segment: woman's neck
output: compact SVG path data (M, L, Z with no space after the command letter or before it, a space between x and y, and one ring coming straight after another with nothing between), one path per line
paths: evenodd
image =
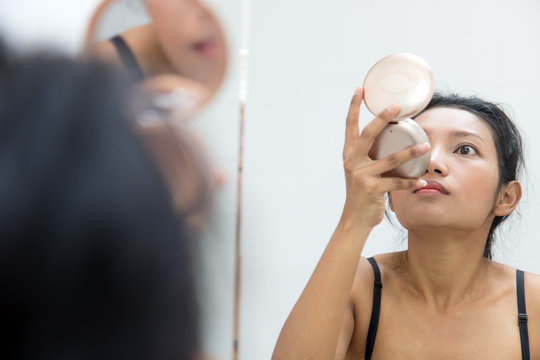
M485 241L489 229L480 229L474 232L451 232L434 229L436 230L409 231L408 250L406 254L406 278L413 292L425 300L427 305L440 312L446 312L459 307L469 301L473 301L479 297L484 290L486 270L489 263L483 256Z

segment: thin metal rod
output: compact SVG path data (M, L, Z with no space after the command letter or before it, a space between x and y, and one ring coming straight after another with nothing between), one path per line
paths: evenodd
M245 109L245 103L241 101L240 106L239 143L238 154L237 195L236 233L235 238L235 274L234 297L234 313L233 336L233 360L238 360L239 350L240 307L241 289L241 237L242 203L243 158L243 145Z

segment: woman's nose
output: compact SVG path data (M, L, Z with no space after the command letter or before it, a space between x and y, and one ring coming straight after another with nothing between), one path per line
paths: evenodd
M445 176L448 174L448 169L445 163L444 158L442 153L436 149L432 149L430 160L426 173L436 173Z

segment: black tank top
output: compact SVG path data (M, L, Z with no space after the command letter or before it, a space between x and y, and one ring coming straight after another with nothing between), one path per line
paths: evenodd
M380 312L381 296L382 289L381 274L378 266L374 258L371 257L367 259L373 268L375 281L374 286L372 312L368 332L366 344L365 359L369 360L372 354L376 336ZM529 360L530 358L527 322L528 318L526 312L524 286L524 273L520 270L516 270L516 286L518 309L518 322L520 333L522 356L522 360Z
M142 70L135 56L123 38L119 34L110 40L114 46L121 60L129 74L131 79L137 82L144 80L144 75Z

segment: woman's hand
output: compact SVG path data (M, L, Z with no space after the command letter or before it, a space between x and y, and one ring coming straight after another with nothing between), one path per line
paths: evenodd
M426 185L425 180L393 177L381 177L381 175L395 168L409 160L429 152L429 143L417 144L379 160L372 160L368 154L376 138L386 125L398 115L400 110L398 106L391 105L376 117L359 133L358 121L360 108L363 98L363 88L357 88L351 102L346 125L346 136L343 154L347 192L346 201L341 221L352 221L354 224L371 228L380 223L384 215L385 205L384 195L389 192L399 190L412 190L420 188Z

